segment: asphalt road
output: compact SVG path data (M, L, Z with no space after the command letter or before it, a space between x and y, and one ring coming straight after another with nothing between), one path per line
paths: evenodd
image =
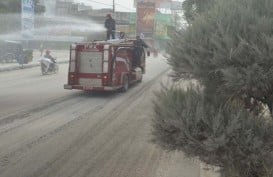
M152 128L151 121L153 114L153 107L154 91L159 90L161 82L165 82L169 79L166 75L168 67L163 57L155 58L147 58L147 71L142 82L133 86L125 93L113 93L105 92L93 93L81 91L64 90L63 86L67 78L67 64L60 65L60 73L52 75L42 76L38 67L29 69L0 73L0 173L0 177L199 177L199 163L186 157L180 152L166 152L151 142L152 137L151 132Z

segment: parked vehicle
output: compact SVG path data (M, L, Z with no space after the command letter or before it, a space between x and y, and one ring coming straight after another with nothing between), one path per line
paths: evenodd
M65 90L66 89L93 90L99 90L110 91L119 89L123 91L127 91L130 85L135 82L140 82L145 72L145 60L146 56L144 51L141 59L141 63L139 67L135 67L132 65L133 55L133 42L136 39L129 40L121 39L119 40L100 41L96 41L89 43L76 43L71 45L70 50L70 58L68 76L68 83L64 85Z
M3 63L8 63L17 62L20 64L26 64L31 61L32 61L33 57L33 52L32 50L24 49L22 43L18 41L11 41L5 40L7 41L0 41L0 62Z

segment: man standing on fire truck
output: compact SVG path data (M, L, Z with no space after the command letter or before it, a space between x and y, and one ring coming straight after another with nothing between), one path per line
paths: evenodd
M115 40L115 34L116 26L115 21L111 16L111 14L107 14L106 18L107 16L107 19L105 21L105 27L107 30L107 40L111 39L110 38L110 34L113 40L114 38Z
M136 41L133 42L133 67L140 67L141 61L141 57L143 53L144 49L143 51L143 47L146 48L148 48L148 45L139 37L141 36L136 36Z

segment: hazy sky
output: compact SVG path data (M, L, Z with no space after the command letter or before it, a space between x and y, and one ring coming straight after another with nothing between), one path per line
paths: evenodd
M94 9L108 8L112 8L113 2L113 0L81 0L73 0L76 2L83 2L87 5L91 5ZM115 7L116 11L122 11L131 12L135 11L135 10L134 6L133 8L134 0L115 0Z

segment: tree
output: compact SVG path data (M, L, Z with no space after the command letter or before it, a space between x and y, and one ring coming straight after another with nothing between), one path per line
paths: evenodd
M21 6L22 0L8 0L10 1L0 2L0 13L21 13ZM33 3L34 1L35 9L35 13L43 13L45 11L45 7L40 5L39 4L39 0L34 0Z
M214 0L214 3L203 10L198 10L198 15L194 16L188 28L175 34L169 47L170 58L168 60L174 72L173 79L178 80L184 77L185 73L198 80L201 89L192 88L185 91L175 88L164 90L157 95L158 100L154 103L155 107L154 129L155 141L167 149L174 149L183 150L188 156L196 156L204 162L222 167L222 176L237 177L259 177L272 176L273 146L272 141L273 120L264 115L261 108L266 107L270 110L272 117L273 91L273 11L273 0ZM193 8L193 12L197 12L197 8ZM196 3L197 1L186 1Z
M1 2L0 3L0 16L1 16L0 20L1 24L5 24L0 27L0 33L8 33L15 32L21 30L21 0L10 0ZM34 0L35 6L35 14L44 12L44 7L38 4L38 0Z
M177 77L178 77L186 71L191 73L196 78L205 86L208 96L218 93L219 94L224 93L227 99L238 99L242 100L247 108L254 110L262 103L266 105L272 113L273 95L273 33L272 29L273 23L273 16L270 8L273 7L273 1L265 0L260 1L256 0L233 0L224 2L220 0L213 10L205 13L197 19L192 24L185 33L177 34L170 47L171 58L168 62L172 65Z
M182 5L183 13L184 11L184 16L187 22L190 23L191 23L198 14L202 14L204 12L208 11L213 5L215 0L185 0Z

